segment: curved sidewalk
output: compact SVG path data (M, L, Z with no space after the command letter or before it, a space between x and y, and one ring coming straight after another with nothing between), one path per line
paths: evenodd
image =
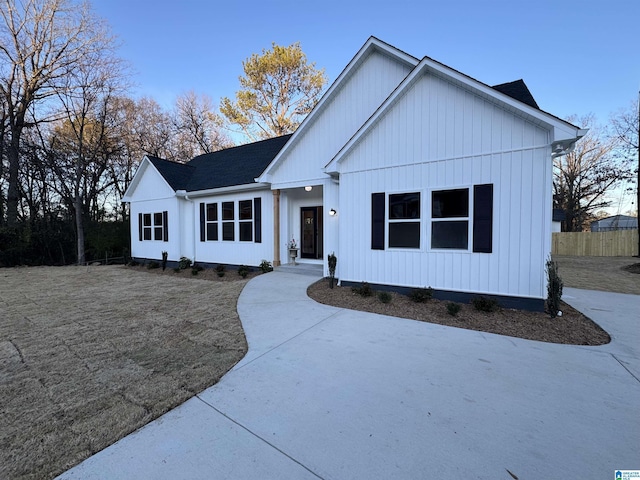
M627 334L638 335L639 296L612 297L566 288L569 303L587 308L593 320L608 322L614 340L609 346L591 347L555 345L336 308L318 304L306 297L306 288L316 278L276 271L250 280L239 298L238 309L249 343L249 353L218 384L62 475L60 478L151 479L171 478L288 479L320 478L345 479L485 478L489 479L582 478L589 479L612 478L615 469L640 469L640 389L637 342ZM597 303L614 299L618 302L599 307Z

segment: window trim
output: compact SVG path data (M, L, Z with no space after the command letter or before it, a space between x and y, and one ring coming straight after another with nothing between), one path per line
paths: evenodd
M385 216L384 221L384 244L386 249L394 251L419 251L423 250L423 239L424 235L423 214L424 209L423 200L423 191L420 189L408 189L408 190L385 192L384 200L385 204L384 212ZM417 194L419 198L418 200L419 216L416 218L391 218L390 208L391 204L390 197L397 195L407 195L409 194ZM394 224L404 224L407 223L418 224L418 246L391 246L391 233L390 226Z
M139 242L156 241L168 242L168 211L153 212L139 212L138 216Z
M466 185L457 185L442 187L437 187L429 189L428 202L428 210L429 214L428 229L428 237L429 241L428 250L435 252L447 252L468 253L472 252L471 246L473 242L473 210L474 206L473 199L473 185ZM467 216L433 217L433 197L434 193L439 192L455 191L458 190L467 190ZM433 227L434 223L444 223L447 222L467 222L467 248L441 247L433 247Z

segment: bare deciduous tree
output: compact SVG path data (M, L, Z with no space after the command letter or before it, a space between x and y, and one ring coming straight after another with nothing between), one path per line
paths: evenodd
M612 154L616 143L607 136L603 129L596 125L592 114L581 118L572 117L567 120L589 129L589 133L577 143L574 150L566 155L558 157L554 160L554 207L565 210L564 231L583 231L595 211L609 205L605 195L631 176L631 170L626 162L621 161Z
M65 79L82 59L94 52L102 51L111 41L104 24L92 13L87 3L79 4L70 0L3 0L0 4L0 94L6 103L7 129L10 138L7 147L8 168L7 221L11 226L18 221L20 144L23 130L43 117L28 120L28 112L57 93Z

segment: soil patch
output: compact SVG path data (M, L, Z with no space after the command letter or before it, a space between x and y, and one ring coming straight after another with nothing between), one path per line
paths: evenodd
M561 308L563 316L551 319L549 314L508 309L502 309L496 312L488 313L475 310L473 306L468 304L459 304L461 308L455 317L447 312L447 302L433 299L423 303L415 303L408 296L392 293L390 303L382 303L375 294L370 297L365 297L353 292L350 287L335 287L330 289L327 280L320 280L309 287L307 292L309 297L321 303L334 306L456 327L552 343L583 345L602 345L610 342L610 337L604 330L584 315L563 302Z
M629 265L621 268L624 270L630 273L636 274L640 274L640 263L634 263L636 264Z
M232 272L219 279L214 272L200 272L195 276L189 271L151 275L152 270L113 266L47 267L0 269L0 478L52 478L149 422L215 383L246 354L247 345L236 308L238 296L247 281Z

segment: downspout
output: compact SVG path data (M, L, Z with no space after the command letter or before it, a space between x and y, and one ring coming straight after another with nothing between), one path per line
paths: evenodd
M176 190L176 196L185 200L192 204L193 225L192 232L193 235L192 256L193 265L196 261L196 216L195 201L189 197L185 190Z
M273 200L274 232L274 253L273 266L276 267L281 265L280 254L280 189L273 190Z

